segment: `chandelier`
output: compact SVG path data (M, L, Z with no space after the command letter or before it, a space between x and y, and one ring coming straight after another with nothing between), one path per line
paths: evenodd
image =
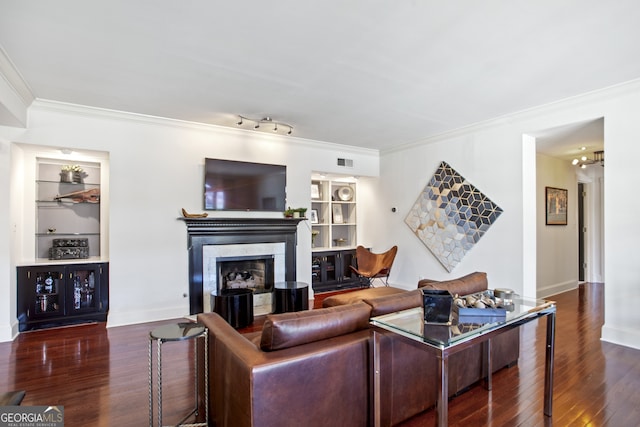
M286 123L277 121L268 116L261 119L254 119L239 115L239 120L236 124L239 126L243 126L247 122L253 124L253 128L257 130L262 127L264 129L271 129L274 133L279 133L281 129L287 135L291 135L293 130L292 126Z
M585 168L590 165L599 164L604 168L604 151L600 150L593 153L593 158L588 158L587 156L583 156L579 158L574 158L572 161L572 165L580 167Z

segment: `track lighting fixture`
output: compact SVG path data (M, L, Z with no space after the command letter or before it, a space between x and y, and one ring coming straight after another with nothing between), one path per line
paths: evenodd
M293 131L293 126L283 122L273 120L272 118L268 116L261 119L254 119L243 116L239 116L239 120L237 123L238 126L243 126L245 122L254 123L254 129L259 129L261 124L266 124L273 125L273 132L278 133L280 129L288 129L285 135L291 135Z
M604 168L604 151L595 151L593 154L593 159L591 159L586 156L582 156L579 158L574 158L572 161L572 165L580 167L585 168L590 165L599 164Z

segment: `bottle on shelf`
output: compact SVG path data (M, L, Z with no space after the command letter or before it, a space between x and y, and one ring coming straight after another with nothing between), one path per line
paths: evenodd
M54 283L55 281L52 273L46 273L45 278L44 292L47 293L54 293L55 291Z
M81 305L81 285L79 276L76 275L74 281L74 308L76 309L80 309Z

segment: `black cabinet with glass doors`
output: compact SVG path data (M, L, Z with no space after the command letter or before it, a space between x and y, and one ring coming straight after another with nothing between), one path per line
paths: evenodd
M350 265L356 266L355 253L355 249L343 249L345 250L317 251L312 252L312 283L313 289L316 293L363 287L363 283L350 267Z
M108 263L81 263L77 264L60 264L27 266L17 267L18 282L17 311L20 331L45 328L78 323L107 320L109 294Z

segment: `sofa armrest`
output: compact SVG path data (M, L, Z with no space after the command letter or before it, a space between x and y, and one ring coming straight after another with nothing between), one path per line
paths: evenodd
M418 282L418 288L432 289L437 290L447 290L453 295L467 295L483 291L488 289L487 273L483 272L475 272L455 279L444 281L434 281L426 279Z
M260 346L263 351L270 351L279 350L346 334L368 328L370 313L370 307L366 304L361 302L350 305L341 306L272 315L268 315L263 327Z
M215 313L208 313L197 317L209 330L210 412L217 427L283 426L291 423L308 426L320 426L327 421L326 414L334 414L349 425L366 425L368 421L368 381L369 375L368 358L370 330L366 329L275 351L265 352L234 329Z
M373 317L408 309L418 307L422 305L422 294L420 289L391 295L374 298L366 299L363 301L371 306L371 317Z

